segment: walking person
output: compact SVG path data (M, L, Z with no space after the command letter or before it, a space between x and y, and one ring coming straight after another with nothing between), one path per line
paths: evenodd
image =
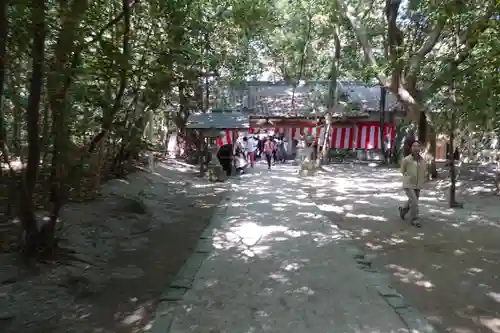
M403 188L408 198L407 202L403 207L399 207L400 218L404 220L407 214L410 213L410 220L411 224L417 227L422 227L418 219L419 209L419 198L421 190L427 178L426 177L427 167L425 162L420 153L420 144L418 141L414 141L411 145L410 154L403 159L401 165L401 172L403 176Z
M251 168L253 168L255 164L256 151L257 149L258 144L257 139L256 141L254 137L250 137L247 141L247 152L249 161Z
M259 137L256 137L257 143L258 141L257 147L258 149L257 154L257 158L261 159L263 152L263 148L265 137L261 137L263 136Z
M273 141L271 137L270 137L266 139L263 145L263 150L268 166L268 170L272 169L271 168L273 152L274 148Z
M286 163L287 159L288 144L287 140L283 137L282 139L281 137L281 142L279 147L279 151L280 159L282 163Z
M239 145L237 145L237 147L243 155L243 156L246 160L248 158L247 153L248 139L245 135L245 138L244 136L240 142L239 140Z
M272 150L273 164L274 166L278 161L278 138L277 138L273 136L271 140L272 144L273 152Z
M236 150L234 157L234 160L235 168L238 174L240 174L240 175L244 173L244 169L247 167L248 163L244 153L239 146Z
M220 147L217 153L217 157L219 160L219 162L228 177L231 176L232 170L232 162L233 148L231 144L227 144Z

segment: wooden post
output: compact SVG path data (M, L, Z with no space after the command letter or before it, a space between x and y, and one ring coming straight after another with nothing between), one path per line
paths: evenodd
M386 163L387 161L385 142L386 136L384 135L385 133L385 119L386 97L386 88L382 86L381 85L380 92L380 102L379 106L380 116L380 139L381 143L380 147L383 158L383 163Z
M154 115L153 110L154 109L150 108L149 112L148 141L152 144L153 144L154 130ZM154 171L154 151L152 150L150 151L149 160L149 168L151 173L155 172Z

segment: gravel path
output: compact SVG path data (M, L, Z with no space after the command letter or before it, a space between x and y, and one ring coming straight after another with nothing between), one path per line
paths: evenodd
M426 315L427 319L443 332L466 333L487 333L500 332L500 291L498 287L500 280L500 269L498 265L500 250L500 208L500 198L485 192L485 180L466 177L460 182L458 200L465 203L465 209L453 210L447 209L446 196L447 181L442 181L429 185L421 200L421 209L423 228L419 229L411 227L397 216L397 207L404 199L397 170L391 170L361 166L336 165L329 167L330 172L321 174L311 182L311 195L324 214L353 237L353 244L363 248L375 266L391 274L392 284L405 298L408 302Z
M297 178L297 167L279 165L268 171L264 165L259 165L253 173L232 184L230 197L225 207L202 236L197 251L171 288L167 291L163 302L159 307L151 333L210 333L261 332L314 333L335 332L370 333L375 332L398 333L409 332L409 327L423 333L433 332L429 330L421 330L420 319L395 291L388 287L388 281L376 274L360 268L366 261L349 243L335 225L325 217L311 200L306 190L308 180ZM407 315L402 319L403 311Z

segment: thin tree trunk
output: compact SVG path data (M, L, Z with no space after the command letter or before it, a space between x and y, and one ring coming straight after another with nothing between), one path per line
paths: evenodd
M21 197L22 207L20 207L20 217L24 232L24 251L27 257L32 257L35 253L43 240L41 239L37 226L35 211L34 195L40 160L39 119L39 112L43 83L44 67L45 45L45 0L32 0L31 9L33 29L34 36L32 50L32 73L26 118L28 137L28 161L24 179L21 183Z
M331 117L334 112L334 110L338 103L338 81L340 70L341 44L338 31L338 25L336 25L333 34L335 51L334 52L334 58L332 59L332 63L329 75L329 87L327 107L325 118L325 131L324 135L321 155L323 163L327 163L328 158L328 154L330 146L330 136L332 121Z
M63 14L62 23L54 53L54 57L51 61L50 67L47 79L47 89L52 121L51 127L52 129L53 140L50 181L50 187L51 217L50 222L44 225L46 237L46 239L54 240L54 231L60 210L67 196L66 185L68 168L69 131L67 121L69 114L67 106L68 98L68 92L73 81L73 72L78 62L78 52L75 52L75 48L74 44L77 31L89 4L88 0L73 0L69 9Z
M93 138L89 145L88 152L93 152L100 142L101 140L105 141L107 135L112 126L113 120L116 114L120 109L127 84L127 78L130 49L130 26L131 6L129 0L122 0L122 4L124 25L124 29L122 43L122 64L120 72L120 83L119 88L116 94L112 108L104 115L101 127L101 131Z
M6 49L8 33L8 10L9 0L3 0L0 5L0 146L1 152L3 156L3 160L6 164L8 161L8 154L7 143L4 114L4 100L5 84L7 61L7 54Z
M458 108L456 90L457 90L456 83L456 77L458 70L458 63L453 61L451 69L452 76L449 88L450 96L451 103L449 113L450 111L449 138L449 169L450 177L449 200L449 208L456 208L461 206L456 200L456 183L455 156L454 152L455 148L455 139L456 119ZM458 54L458 41L460 33L460 28L458 22L455 25L455 30L456 36L454 39L454 48Z
M291 105L292 113L296 114L295 113L295 101L296 89L302 78L304 70L306 60L306 56L308 47L310 41L312 29L312 16L309 12L308 15L308 26L302 51L299 67L299 72L296 81L293 86L292 96L291 101Z

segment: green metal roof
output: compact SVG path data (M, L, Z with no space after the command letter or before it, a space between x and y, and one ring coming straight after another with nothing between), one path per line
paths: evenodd
M188 118L186 128L195 129L249 129L249 121L248 116L240 112L217 112L197 113L191 114Z

